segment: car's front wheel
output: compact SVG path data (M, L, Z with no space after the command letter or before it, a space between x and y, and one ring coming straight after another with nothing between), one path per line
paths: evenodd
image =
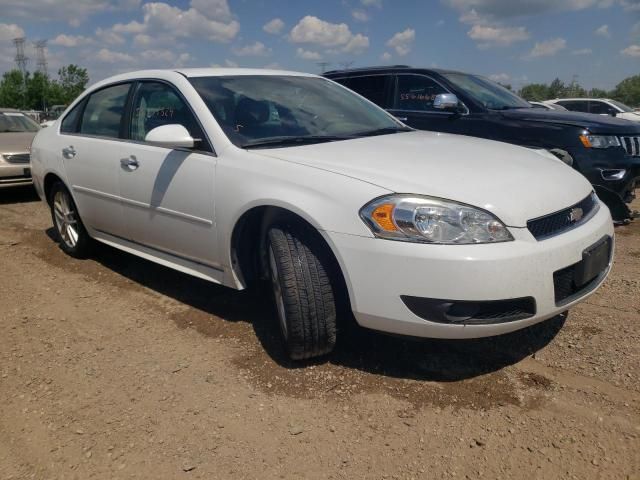
M57 239L63 251L71 256L78 258L85 257L89 252L91 240L83 225L74 202L69 192L63 183L57 182L51 189L49 200L50 208Z
M275 226L269 229L267 235L267 249L269 274L281 332L289 355L292 359L299 360L321 356L332 351L336 340L336 301L333 289L330 264L327 250L315 233L302 226Z

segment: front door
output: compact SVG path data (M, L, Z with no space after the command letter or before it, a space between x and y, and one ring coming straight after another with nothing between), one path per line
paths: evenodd
M213 267L219 266L220 260L217 256L217 242L214 220L214 198L213 194L216 160L192 111L183 99L172 86L162 82L139 82L133 97L131 122L129 127L127 149L120 158L119 173L123 213L128 231L128 237L139 244ZM194 149L170 149L145 143L146 134L153 128L169 124L180 124L186 127L192 137L200 140Z
M59 153L64 164L68 182L82 219L86 226L96 230L118 236L125 235L119 189L119 160L126 151L126 145L121 138L121 129L126 100L131 84L124 83L107 87L92 93L86 101L65 117L58 140ZM82 111L84 106L82 118L76 118Z

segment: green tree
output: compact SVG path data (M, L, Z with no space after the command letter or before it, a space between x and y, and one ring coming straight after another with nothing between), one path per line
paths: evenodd
M611 93L611 96L615 99L630 106L635 107L640 106L640 75L635 75L625 79L617 85Z
M589 91L587 96L593 98L606 98L610 96L609 94L610 93L605 90L597 88L593 88Z
M69 103L75 99L78 95L84 91L89 80L87 70L71 63L70 65L63 67L58 71L59 81L64 97L64 103Z
M555 78L548 87L548 99L557 98L561 98L565 96L567 92L567 88L564 83L559 78Z
M550 98L549 91L549 87L545 84L528 84L530 85L523 86L519 93L520 96L529 101L542 101Z
M47 98L49 84L50 82L48 76L40 72L35 72L32 77L28 79L26 94L26 108L45 111L49 103Z
M20 70L14 69L3 74L2 80L0 80L0 106L12 108L22 108L26 106L26 102L23 73Z

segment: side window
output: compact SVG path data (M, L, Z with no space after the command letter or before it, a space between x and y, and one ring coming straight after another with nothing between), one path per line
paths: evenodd
M341 83L369 100L382 108L387 108L387 103L386 99L390 77L389 75L371 75L373 76L354 77L342 80L339 81Z
M598 114L609 114L611 110L616 110L605 102L597 101L589 101L589 113Z
M398 75L397 88L394 97L394 109L400 110L419 111L436 111L433 106L434 99L438 94L447 93L449 92L433 80L427 77L419 75Z
M187 105L171 86L158 82L145 82L140 84L134 96L132 108L132 115L129 135L132 140L144 141L148 132L157 127L172 124L179 124L184 126L193 138L204 139L203 134L193 114Z
M76 133L77 131L79 116L85 101L83 100L70 111L62 121L61 124L60 131L63 133Z
M83 134L112 138L119 138L122 119L130 84L120 84L114 86L105 88L94 93L90 96L86 104L79 131Z
M571 100L573 101L562 101L556 102L567 109L567 110L587 113L589 112L588 107L588 101Z

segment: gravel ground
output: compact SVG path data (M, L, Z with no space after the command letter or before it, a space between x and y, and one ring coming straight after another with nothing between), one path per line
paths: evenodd
M323 479L517 478L640 479L640 221L617 229L616 264L605 286L587 301L564 315L515 334L473 341L408 341L352 327L328 362L300 366L286 361L274 334L274 314L268 300L256 291L236 292L203 282L107 247L99 247L92 259L80 261L66 257L51 239L51 221L47 209L29 189L0 192L0 479L174 478Z

